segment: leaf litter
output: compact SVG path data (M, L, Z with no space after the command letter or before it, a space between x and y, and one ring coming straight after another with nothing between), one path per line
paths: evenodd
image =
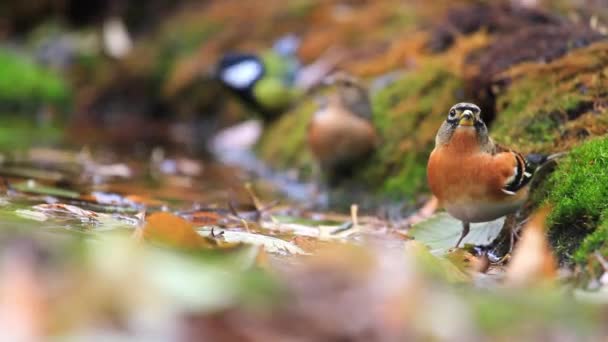
M0 314L12 309L24 330L8 329L6 333L35 338L47 336L74 337L73 331L84 331L84 338L95 336L95 326L100 319L120 322L119 326L108 329L117 337L153 331L171 340L186 333L192 341L204 336L222 336L231 341L239 338L284 340L304 336L311 340L343 339L350 340L400 340L405 338L480 339L497 336L492 321L519 314L526 306L516 301L508 303L513 288L535 289L547 279L555 279L557 265L546 268L519 266L520 260L530 261L532 254L548 260L537 228L526 226L509 265L493 265L473 248L451 250L461 230L460 222L443 213L423 218L407 231L402 223L383 220L374 215L362 214L354 204L350 213L313 212L283 198L277 199L259 192L254 183L242 182L243 174L181 157L157 156L146 162L128 161L130 173L91 170L91 165L120 165L118 160L93 161L94 153L59 153L56 164L40 150L29 157L44 159L45 171L61 173L66 169L88 170L91 175L66 184L67 177L49 177L28 171L21 174L14 168L5 180L6 191L0 212L5 222L18 222L23 228L1 238L15 247L0 256L2 262L10 264L17 254L30 255L31 261L17 263L22 270L0 268ZM588 300L603 293L575 290L575 301L553 293L561 290L557 287L525 294L538 304L538 326L531 330L514 330L499 336L531 337L561 325L576 332L574 336L597 336L603 311ZM486 225L474 225L465 244L488 245L501 233L503 220ZM24 310L16 311L7 298L17 291L23 298ZM560 318L574 310L581 318L565 322ZM34 169L42 162L30 159L22 170ZM61 230L84 233L62 236Z

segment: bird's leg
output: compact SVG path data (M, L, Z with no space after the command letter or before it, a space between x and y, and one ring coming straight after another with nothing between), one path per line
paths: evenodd
M458 247L464 238L465 237L467 236L470 230L470 223L466 222L462 222L463 226L463 229L460 237L455 246L455 248L459 248Z
M313 179L311 195L312 199L312 208L327 208L329 205L329 188L323 178L323 173L321 165L314 163L312 171Z

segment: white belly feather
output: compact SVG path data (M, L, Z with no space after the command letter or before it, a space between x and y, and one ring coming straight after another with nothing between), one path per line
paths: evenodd
M487 201L474 203L470 202L461 204L457 203L445 206L448 213L456 218L465 222L484 222L491 221L515 211L523 204L524 200L519 201L501 202L493 202Z

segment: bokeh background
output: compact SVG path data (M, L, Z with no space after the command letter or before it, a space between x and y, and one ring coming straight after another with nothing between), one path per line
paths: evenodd
M601 340L606 337L608 249L608 2L604 0L417 1L409 0L172 0L5 0L0 3L0 167L3 193L0 203L0 326L12 340L36 341L51 337L79 340L149 340L279 341L512 340ZM441 232L458 232L459 226L442 217L427 224L428 235L407 231L402 222L429 198L425 167L438 128L450 107L461 100L478 103L494 138L525 153L570 153L569 157L543 171L524 210L504 225L513 229L527 227L513 256L505 245L491 246L495 262L490 268L480 248L447 252L452 242ZM318 87L326 76L338 70L357 76L368 86L381 146L333 194L329 210L315 211L309 182L315 180L315 164L305 140L308 123L318 106ZM244 53L264 63L266 77L250 88L250 99L221 81L222 59ZM490 235L502 243L511 239L497 227ZM360 217L349 208L355 198L361 207ZM425 248L431 243L446 255ZM254 173L261 183L249 184Z

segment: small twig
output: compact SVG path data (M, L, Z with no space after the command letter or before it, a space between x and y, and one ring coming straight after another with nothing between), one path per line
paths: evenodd
M352 223L353 221L353 228L358 228L358 205L356 204L352 204L350 208Z
M251 183L246 183L245 186L244 186L257 211L260 212L262 211L263 205L261 202L254 193L252 189Z
M239 214L238 212L232 203L232 201L229 201L227 202L228 208L231 214L235 216L239 219L243 219Z
M350 222L346 222L338 227L337 229L331 232L331 235L337 235L341 233L349 230L354 229L355 225L352 222L348 221Z
M245 227L245 230L249 233L251 233L249 226L246 220L245 219L241 219L241 221Z
M346 235L349 235L356 232L360 229L359 225L358 216L358 205L352 203L351 208L351 221L345 223L335 230L331 232L331 236L336 236L342 233L346 232L350 230L350 232Z
M280 204L280 201L278 200L273 200L273 201L259 209L260 214L261 213L264 213L270 210Z
M220 231L217 235L215 232L215 227L212 227L211 230L210 234L212 238L216 239L218 238L222 238L224 235L225 231Z

